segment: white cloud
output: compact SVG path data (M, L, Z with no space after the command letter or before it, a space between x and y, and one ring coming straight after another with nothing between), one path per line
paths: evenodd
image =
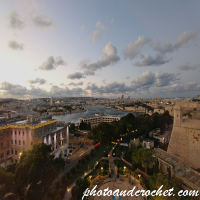
M85 78L83 73L78 72L74 72L76 73L70 74L66 77L69 79L78 79Z
M30 80L26 81L30 84L37 84L42 85L48 82L45 80L46 79L36 77L35 79Z
M185 32L179 36L178 40L176 44L174 44L174 48L176 49L180 48L183 44L185 44L192 39L197 35L197 31L192 31L194 32Z
M179 80L179 78L177 78L177 75L170 73L166 73L158 71L154 74L150 71L145 71L141 76L136 78L136 79L131 82L139 87L142 86L152 87L154 86L158 87L162 87L172 84L170 83Z
M56 69L59 65L67 65L65 61L60 57L62 56L59 56L55 58L53 56L49 56L45 62L44 61L42 65L37 68L40 70L45 70L47 71Z
M56 28L56 24L55 23L51 18L49 15L41 14L39 14L32 17L32 22L35 28L52 28L52 29Z
M14 40L10 41L8 41L8 47L14 50L23 50L24 48L24 44L22 43L20 43Z
M106 28L100 21L96 23L96 27L102 32L106 31Z
M135 58L136 56L140 54L143 47L151 41L151 39L149 38L144 37L146 36L139 36L137 41L136 42L132 42L127 45L129 46L125 46L122 51L125 59L127 59L127 58L131 60Z
M165 53L173 52L174 48L173 50L173 45L167 40L163 43L159 42L161 41L156 40L154 44L153 50L158 52L162 54L167 54Z
M90 40L91 39L93 43L94 43L99 40L101 40L102 37L99 31L94 31L93 33L88 36L88 40Z
M100 30L99 31L95 31L91 34L89 35L87 39L90 40L92 40L93 44L94 43L97 41L102 39L102 36L105 32L107 28L100 22L100 21L96 23L96 27Z
M95 74L93 73L99 69L103 69L101 68L104 67L112 65L116 65L120 58L117 54L118 53L116 47L109 42L103 50L104 54L100 56L97 62L95 63L88 63L91 61L87 58L81 60L79 64L80 68L85 70L84 73L86 75L93 75Z
M183 71L196 70L198 66L199 68L200 66L200 64L193 65L192 66L190 62L188 62L180 64L177 68Z
M141 55L142 59L142 61L141 62L137 62L133 65L137 67L150 66L159 66L169 62L170 60L171 59L166 59L163 55L159 54L158 54L153 58L152 56L148 55Z
M67 85L71 86L76 86L83 85L83 81L76 83L72 82Z
M8 18L9 27L13 29L17 29L21 30L25 28L26 26L26 20L25 16L24 16L17 11L13 10L15 11L13 11L10 13L9 14L7 20Z

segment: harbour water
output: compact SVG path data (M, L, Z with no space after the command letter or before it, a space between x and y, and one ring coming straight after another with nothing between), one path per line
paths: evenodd
M84 112L78 113L69 114L63 115L56 115L52 116L52 119L57 119L59 121L65 121L67 123L71 122L72 123L79 123L79 117L91 116L96 114L97 113L104 113L110 115L120 115L125 116L130 112L119 111L121 110L116 110L111 108L103 107L92 107L92 110L88 110ZM134 112L133 114L135 114Z

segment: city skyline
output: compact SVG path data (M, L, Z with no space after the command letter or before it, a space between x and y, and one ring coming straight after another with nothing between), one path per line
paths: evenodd
M83 96L114 98L124 95L133 98L150 98L158 96L164 97L191 96L196 96L200 90L199 76L200 72L200 61L198 55L200 51L199 38L199 22L200 14L198 10L200 1L169 1L165 2L155 1L123 1L119 0L113 1L68 1L64 2L46 1L29 1L9 0L1 2L1 21L0 26L1 34L0 43L2 47L0 54L3 68L0 74L0 98L17 98L58 97Z

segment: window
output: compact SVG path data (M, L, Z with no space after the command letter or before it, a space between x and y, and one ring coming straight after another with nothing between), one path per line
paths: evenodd
M23 141L23 145L25 145L25 141Z
M7 146L9 146L9 140L7 140Z
M4 158L4 154L2 152L1 154L1 158Z
M1 144L1 148L3 148L3 141Z
M11 150L11 154L13 154L13 150Z
M16 132L15 130L15 134L16 136Z
M7 132L7 138L9 136L9 132Z
M17 144L17 140L15 140L15 146Z
M50 128L48 128L48 133L50 130Z
M21 141L19 139L19 145L21 145Z
M31 133L31 138L32 136L32 131Z
M13 132L11 130L11 135L13 135Z
M46 131L46 129L44 129L44 134Z
M13 144L13 140L11 140L11 146Z
M54 129L56 129L56 125L54 125Z
M54 152L54 148L53 146L53 150Z
M15 150L15 155L17 155L17 150Z
M19 137L20 135L20 130L19 132Z
M57 146L56 144L56 148L57 150Z
M10 153L8 149L7 154L8 156Z
M31 143L31 147L33 145L32 141Z
M24 133L23 131L23 135L24 137Z

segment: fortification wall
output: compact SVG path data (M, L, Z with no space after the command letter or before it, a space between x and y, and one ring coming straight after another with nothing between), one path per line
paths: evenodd
M199 123L199 124L186 123L182 123L181 126L173 126L173 130L171 136L170 142L168 148L168 153L175 155L183 159L188 166L195 169L200 168L200 158L199 160L200 152L200 122L198 119Z

